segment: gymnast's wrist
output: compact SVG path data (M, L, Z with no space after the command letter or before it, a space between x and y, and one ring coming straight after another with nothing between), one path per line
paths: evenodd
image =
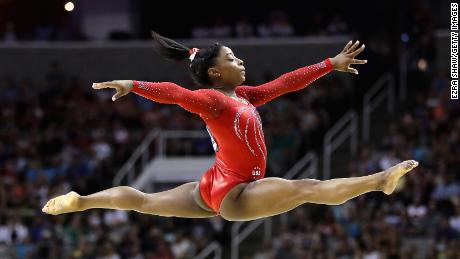
M333 58L329 58L325 59L326 66L330 68L331 70L335 70L337 67L337 63L335 59Z
M131 92L133 92L139 88L139 81L135 80L131 80L131 82L129 90Z

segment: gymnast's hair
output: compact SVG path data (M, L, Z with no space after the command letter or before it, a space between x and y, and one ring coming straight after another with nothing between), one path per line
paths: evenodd
M216 43L208 47L201 48L195 55L191 61L190 68L191 76L194 81L199 85L207 87L211 87L212 85L211 79L209 78L208 71L209 68L215 65L215 60L219 53L219 51L222 47L222 44ZM157 44L155 44L155 49L159 54L167 59L175 61L181 61L190 57L192 49L185 46L173 40L160 35L153 31L151 33L153 38Z

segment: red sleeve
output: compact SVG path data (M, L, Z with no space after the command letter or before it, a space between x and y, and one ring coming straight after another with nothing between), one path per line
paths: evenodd
M255 106L259 106L264 104L285 93L296 91L306 87L317 79L333 70L333 67L329 58L319 63L301 68L291 72L287 73L272 81L255 87L249 86L240 86L235 89L243 96L246 96L249 102L250 102Z
M217 117L223 109L223 102L217 93L208 89L201 89L193 91L190 90L169 82L155 82L133 81L134 83L131 91L139 95L154 101L167 104L176 104L193 113L199 114L200 116L211 117Z

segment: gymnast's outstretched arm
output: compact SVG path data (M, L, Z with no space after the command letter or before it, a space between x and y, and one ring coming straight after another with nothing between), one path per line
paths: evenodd
M334 70L358 74L357 70L349 66L352 64L364 64L368 61L364 60L353 59L364 50L364 45L358 48L359 40L354 44L350 41L339 54L332 58L328 58L321 62L313 65L306 66L285 74L270 82L257 86L239 86L236 88L236 92L245 97L255 106L260 106L272 100L281 95L286 93L300 90L306 87L319 78Z
M224 108L224 102L221 96L215 91L208 89L190 90L170 82L148 82L132 80L117 80L113 81L93 84L94 89L114 88L118 91L112 98L113 101L131 92L160 103L171 104L176 104L193 113L208 117L217 117Z

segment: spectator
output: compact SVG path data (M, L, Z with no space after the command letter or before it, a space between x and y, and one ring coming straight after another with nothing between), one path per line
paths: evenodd
M289 21L288 18L287 14L285 12L278 10L280 11L273 11L269 16L270 30L275 37L287 37L294 36L295 32L293 27Z
M230 37L232 32L231 27L231 26L226 23L222 17L218 17L216 20L211 32L211 37L222 38L226 38Z
M244 38L253 37L254 35L253 26L249 21L247 17L240 17L238 21L235 26L235 31L236 37L240 38Z

